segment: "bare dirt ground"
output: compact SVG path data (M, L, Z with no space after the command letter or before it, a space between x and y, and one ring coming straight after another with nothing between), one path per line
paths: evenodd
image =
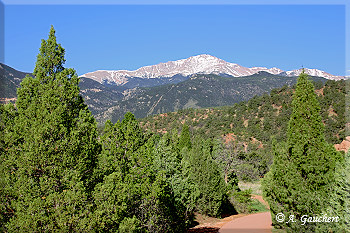
M269 212L263 212L261 213L253 214L236 219L232 221L231 221L220 228L219 233L229 233L233 232L250 233L271 233L272 225L271 216Z
M187 232L192 233L215 233L219 232L220 228L224 225L236 219L246 216L248 216L248 214L242 214L232 215L228 217L220 219L218 218L210 217L199 214L196 214L195 219L200 224L192 228Z

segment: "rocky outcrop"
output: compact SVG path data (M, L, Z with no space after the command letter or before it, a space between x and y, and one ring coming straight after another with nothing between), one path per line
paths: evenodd
M344 140L339 144L335 144L334 146L337 151L342 151L347 152L349 150L350 146L350 136L347 136L345 140Z

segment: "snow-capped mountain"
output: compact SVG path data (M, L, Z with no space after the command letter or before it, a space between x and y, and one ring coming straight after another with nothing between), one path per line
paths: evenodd
M311 76L314 76L323 77L327 79L337 80L341 79L345 79L344 78L343 76L337 76L333 75L321 70L316 69L312 69L304 68L304 72ZM287 76L299 76L303 69L298 69L296 70L295 70L283 72L280 74Z
M111 84L115 84L119 86L125 85L130 79L135 78L146 79L169 78L176 75L187 76L200 73L201 74L221 74L236 77L248 76L263 71L268 72L272 74L276 74L288 76L296 76L300 74L301 70L284 71L278 68L254 67L250 68L244 67L238 64L228 62L213 56L206 54L194 56L188 58L175 61L171 61L154 65L142 67L134 71L122 70L111 71L105 70L100 70L84 74L81 77L89 78L102 83L106 82ZM329 79L340 79L345 77L331 75L321 70L313 69L305 69L305 72L310 75L323 77Z

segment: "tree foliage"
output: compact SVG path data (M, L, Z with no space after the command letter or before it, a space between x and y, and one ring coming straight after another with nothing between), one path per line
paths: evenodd
M193 144L194 145L191 151L188 152L188 156L184 158L188 164L188 178L190 182L194 184L194 189L196 208L199 212L212 216L218 216L222 211L222 206L225 200L226 196L226 186L221 172L218 165L213 158L213 146L210 140L204 140L200 138L196 138Z
M172 188L162 171L157 173L153 163L155 139L144 134L133 114L127 113L123 121L115 124L107 121L103 134L98 142L96 122L79 94L79 79L73 69L64 68L64 49L56 42L55 31L52 26L48 39L42 41L33 77L26 77L18 90L18 99L15 105L0 105L0 151L1 161L0 170L3 174L0 179L1 211L1 231L8 232L135 232L180 232L184 230L185 219L182 213L178 211Z
M244 150L239 157L239 163L235 171L240 180L247 181L256 181L266 174L272 163L272 157L273 153L272 148L271 138L275 138L277 142L287 140L287 135L288 123L292 113L292 96L295 91L295 86L291 87L286 85L281 88L273 89L270 93L266 93L260 96L256 96L249 100L238 103L231 106L202 109L185 109L160 115L154 115L140 120L142 128L150 132L158 133L166 131L169 132L173 129L180 131L183 127L183 121L189 127L191 136L195 137L199 135L205 139L222 138L223 147L227 147L227 153L231 153L229 149L231 143L228 139L231 134L235 143L247 145L247 151ZM325 128L325 138L328 143L337 144L341 143L346 137L345 126L345 99L346 95L345 86L350 81L338 80L340 81L328 80L324 82L314 82L317 86L317 99L320 104L320 112Z
M187 124L184 124L182 128L181 134L179 140L179 148L180 152L185 146L187 149L191 149L192 147L191 138L189 128Z
M302 225L300 221L303 215L315 216L319 216L327 212L330 201L329 194L335 192L336 180L336 168L343 161L340 153L335 151L334 147L326 142L324 134L324 127L320 113L320 107L312 84L304 72L299 76L292 103L293 111L288 125L287 138L286 142L274 145L274 160L270 172L267 174L263 184L264 194L270 204L272 215L274 225L286 228L292 231L315 231L320 224L310 223ZM295 215L295 223L276 222L275 215L281 212L287 216Z
M189 129L185 124L180 138L175 132L170 135L161 138L143 133L133 114L127 113L122 121L114 124L107 120L102 133L98 139L96 122L79 94L79 79L74 70L65 68L65 50L56 42L55 31L52 26L47 41L43 39L34 71L34 77L26 76L18 90L18 98L15 105L0 105L0 153L1 159L0 172L3 174L0 179L1 210L0 221L0 230L6 232L183 232L192 222L194 208L203 209L206 202L206 212L216 215L219 211L221 196L220 176L214 161L210 159L210 152L201 164L203 174L208 170L207 182L212 182L212 187L202 188L193 171L188 174L183 157L192 147ZM214 189L219 196L214 200L210 200L209 188ZM200 190L198 198L194 198L196 189ZM189 166L194 169L193 160Z
M6 223L12 218L14 214L14 210L11 204L15 197L15 191L13 186L13 182L15 179L14 173L15 169L15 161L10 157L9 151L15 141L13 129L14 127L14 120L17 115L17 113L13 104L8 104L4 105L0 105L0 160L1 158L0 167L0 195L1 199L0 206L0 231L6 231Z
M10 187L13 189L9 207L13 212L12 216L6 223L7 231L38 231L47 232L60 230L61 231L88 230L89 206L89 193L92 189L94 181L92 176L96 158L100 147L97 141L96 124L94 119L79 93L78 83L79 79L73 69L63 68L65 50L56 42L55 31L52 26L48 39L42 41L34 72L34 78L29 76L22 81L21 86L18 90L18 98L16 102L16 115L10 122L5 122L7 129L6 138L12 140L7 142L10 147L6 148L6 154L3 158L5 164L12 163L6 170L5 177L8 177L5 184L5 190ZM13 108L7 115L12 114Z
M93 194L96 208L92 224L95 231L108 232L113 232L117 231L122 232L134 231L151 232L178 232L184 230L185 225L182 213L177 210L177 202L172 191L172 187L167 177L162 175L164 171L172 174L172 169L166 163L158 164L162 169L157 168L154 164L154 160L158 160L155 155L154 140L143 133L132 113L127 113L123 121L113 125L110 121L106 122L104 132L101 138L102 147L102 151L99 157L99 165L96 173L101 182L97 184Z

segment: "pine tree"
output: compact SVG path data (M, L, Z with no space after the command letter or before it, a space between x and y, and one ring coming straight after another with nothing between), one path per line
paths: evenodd
M339 153L335 151L334 147L325 141L324 132L324 126L320 114L320 107L312 84L305 73L301 73L298 79L295 92L293 96L292 106L293 110L288 126L287 141L274 146L274 161L270 171L266 176L263 184L264 194L270 205L273 222L276 226L283 227L296 232L297 231L311 232L316 230L316 223L301 224L300 220L303 215L315 216L319 216L326 212L329 205L329 194L333 192L336 181L335 171L337 164L341 162L341 157ZM294 215L296 222L287 224L284 222L281 223L276 221L275 214L282 213L288 216Z
M34 72L34 78L28 76L22 81L21 86L17 91L18 98L16 102L17 114L14 123L12 137L16 140L8 151L9 159L15 161L15 170L11 172L14 177L12 185L15 197L11 202L11 207L14 211L14 215L7 224L8 231L17 232L38 231L42 232L63 231L88 231L90 206L89 197L94 185L93 172L100 147L97 140L96 122L79 94L79 89L78 85L79 79L73 69L64 68L65 58L64 60L65 50L56 42L55 29L51 27L48 40L42 40Z

